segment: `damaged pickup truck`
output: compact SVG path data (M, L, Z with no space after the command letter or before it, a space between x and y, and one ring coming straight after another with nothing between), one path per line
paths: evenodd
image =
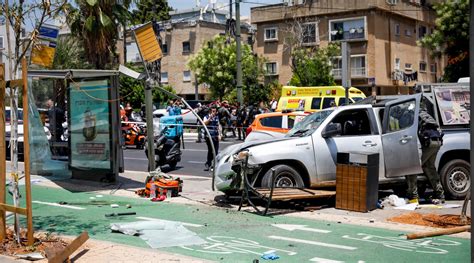
M311 188L334 187L336 174L336 157L338 152L349 152L360 151L380 154L379 181L382 188L397 186L404 189L405 175L423 174L420 162L421 148L417 135L419 110L422 94L417 94L384 99L378 103L357 104L327 109L309 115L289 132L284 138L270 141L251 142L230 146L217 156L216 175L216 188L226 193L231 193L238 189L240 179L237 175L239 166L232 164L242 151L248 151L249 175L254 185L266 187L271 186L271 168L276 170L275 186L280 187L304 187ZM466 195L470 187L469 140L469 129L465 128L446 129L443 125L444 143L437 156L436 164L446 193L452 198L459 199ZM438 108L433 92L425 94L424 101L432 110ZM435 115L438 120L438 111Z

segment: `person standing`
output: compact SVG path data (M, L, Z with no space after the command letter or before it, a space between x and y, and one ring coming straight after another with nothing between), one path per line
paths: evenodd
M227 107L228 107L227 101L223 101L218 111L218 116L220 123L222 131L222 138L223 142L224 140L227 136L226 137L227 132L229 129L230 117L230 113Z
M63 110L58 107L55 106L53 101L49 98L46 104L48 108L48 113L49 129L52 135L53 140L57 142L61 142L62 141L61 137L63 134L64 130L62 124L65 120L65 115Z
M436 121L427 111L426 106L422 101L420 108L419 118L418 135L422 148L421 162L423 171L429 181L434 192L434 196L430 197L432 204L439 204L445 202L444 190L440 182L440 177L435 166L436 157L439 150L443 143L442 137L444 135ZM406 176L408 187L408 197L410 203L418 203L417 175Z
M198 107L196 110L197 115L203 120L205 116L207 116L209 112L209 108L205 105L203 105L200 103L198 103ZM198 125L197 128L197 138L196 143L201 143L202 141L204 129L201 126L201 124L199 120L197 120L196 124Z
M219 119L217 111L217 107L213 106L215 107L212 107L208 115L205 116L203 121L204 123L207 127L209 131L210 137L206 134L205 136L206 142L208 149L207 158L204 171L209 171L209 170L212 165L213 160L214 158L212 148L213 147L216 154L217 155L218 154L219 146Z
M237 127L238 140L245 140L246 134L245 128L246 129L245 125L245 121L247 117L247 111L245 105L243 105L238 108L236 125Z
M270 103L270 107L272 112L275 112L277 108L278 102L274 97L273 97Z

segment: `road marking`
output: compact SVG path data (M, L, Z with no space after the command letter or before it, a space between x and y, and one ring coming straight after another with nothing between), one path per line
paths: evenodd
M335 244L325 243L314 241L299 239L285 237L277 236L268 236L268 238L272 239L288 241L301 243L314 245L319 246L335 248L349 250L355 250L358 248L349 246L339 245Z
M146 158L138 158L128 157L124 157L124 159L135 160L144 160L148 161L148 159Z
M209 150L205 149L183 149L183 151L187 151L202 152L206 152Z
M315 257L309 260L313 262L324 263L344 263L344 261L330 260L330 259Z
M203 225L196 224L183 222L179 221L164 220L162 219L146 217L136 217L136 218L141 220L156 221L165 221L181 223L183 226L196 227L203 227Z
M187 161L188 163L199 164L205 164L205 162L199 161Z
M326 230L312 228L308 228L306 225L301 225L285 224L272 224L272 226L289 231L299 230L304 231L322 233L329 233L332 231Z
M56 203L45 202L39 201L32 201L32 203L42 204L47 205L59 207L72 209L79 210L84 210L85 208L75 206L67 205L63 205Z

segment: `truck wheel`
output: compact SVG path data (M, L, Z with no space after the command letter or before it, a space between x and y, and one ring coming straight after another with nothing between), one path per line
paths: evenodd
M468 192L470 188L470 164L462 159L456 159L450 161L443 166L440 172L441 182L443 186L446 195L454 199L464 199Z
M261 182L262 187L270 188L272 180L272 169L275 169L275 187L287 187L302 188L304 187L304 183L299 173L293 168L287 165L278 165L274 166L266 172L262 179L262 184Z

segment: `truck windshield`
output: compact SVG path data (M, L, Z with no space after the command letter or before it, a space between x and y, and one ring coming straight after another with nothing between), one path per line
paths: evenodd
M300 122L295 125L293 129L292 129L287 133L286 137L295 137L300 136L300 137L309 135L313 133L320 125L333 111L334 110L324 110L322 111L316 112L306 117Z

